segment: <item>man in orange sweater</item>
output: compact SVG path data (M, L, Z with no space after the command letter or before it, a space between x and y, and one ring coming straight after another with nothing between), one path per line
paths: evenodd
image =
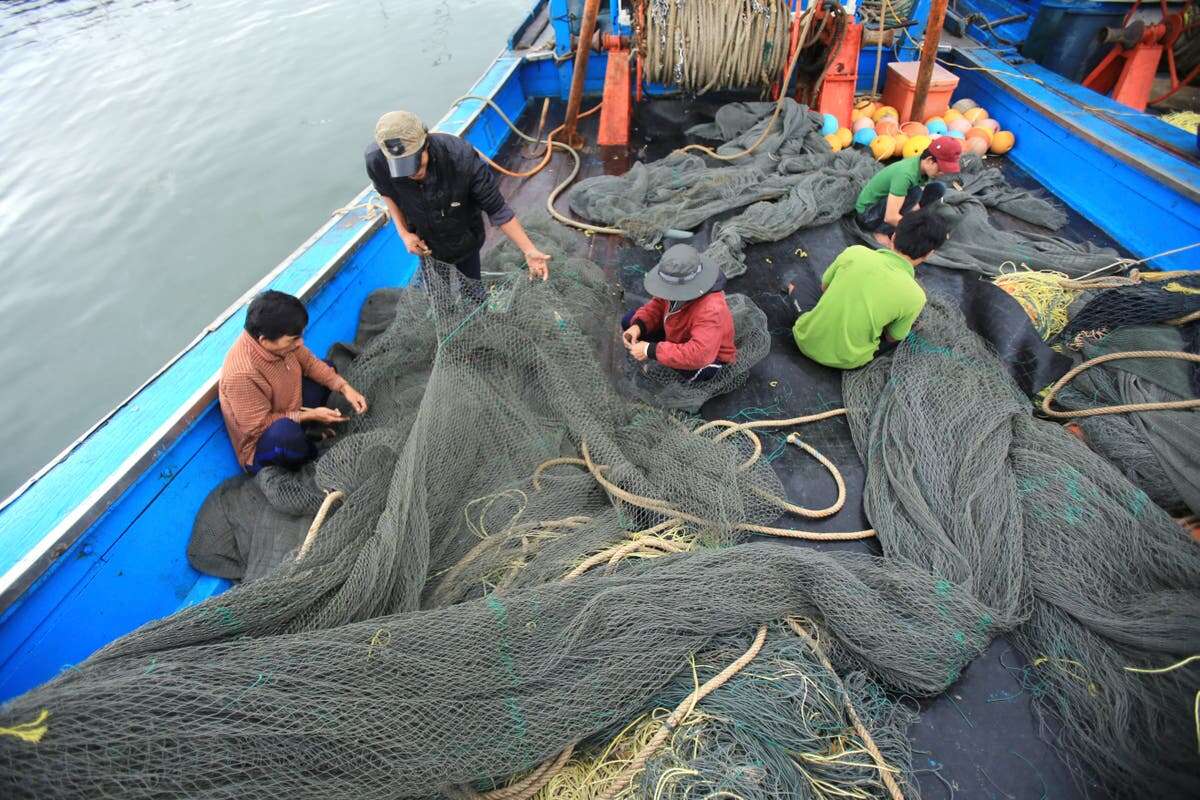
M735 331L733 319L723 291L725 279L718 266L705 258L691 245L679 244L668 249L655 267L644 276L644 287L653 299L625 316L622 321L623 340L629 354L637 361L654 361L679 372L682 379L689 382L707 381L716 376L722 367L736 361Z
M316 457L317 451L302 427L303 423L334 424L348 420L336 409L324 407L331 392L341 392L358 414L367 411L367 400L336 372L332 365L317 358L303 343L302 335L308 321L308 313L299 299L278 291L266 291L254 298L248 309L244 331L226 356L219 382L219 404L239 463L252 475L268 464L294 469Z

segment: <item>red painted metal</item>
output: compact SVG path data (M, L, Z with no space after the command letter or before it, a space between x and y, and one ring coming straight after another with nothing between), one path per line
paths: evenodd
M820 91L817 106L818 112L831 114L838 118L839 126L849 128L851 124L851 118L858 75L857 68L862 37L863 24L848 23L838 51L834 54Z
M630 123L632 115L631 74L631 52L628 48L609 51L605 75L605 81L597 142L601 146L628 146L630 138Z
M1121 39L1081 84L1086 87L1112 96L1114 100L1142 112L1148 104L1160 102L1174 94L1200 74L1200 66L1193 70L1181 80L1177 73L1173 47L1180 36L1198 25L1186 25L1185 18L1191 3L1179 13L1168 13L1166 0L1160 0L1161 22L1146 26L1134 16L1140 8L1141 0L1135 0L1120 29L1110 29L1110 36ZM1170 91L1151 99L1150 94L1158 67L1165 51L1167 59L1167 70L1170 80Z

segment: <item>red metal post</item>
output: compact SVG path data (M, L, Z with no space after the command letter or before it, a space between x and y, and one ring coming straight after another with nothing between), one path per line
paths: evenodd
M933 0L927 22L910 115L910 119L923 122L926 101L936 59L947 7L947 0Z
M586 0L577 47L563 133L563 139L569 146L576 147L582 146L582 140L576 132L577 123L582 101L583 88L593 35L599 8L600 0Z

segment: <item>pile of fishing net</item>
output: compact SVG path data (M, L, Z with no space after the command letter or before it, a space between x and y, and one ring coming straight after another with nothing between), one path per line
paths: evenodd
M1006 266L1017 265L1033 270L1053 270L1072 277L1111 270L1122 262L1113 249L1099 247L1090 242L1075 242L1053 233L1066 225L1068 218L1061 206L1043 196L1042 192L1027 190L1011 185L999 168L986 166L976 155L963 156L960 176L939 178L948 187L943 200L945 212L953 214L954 230L950 240L929 255L925 263L948 268L972 271L991 276L1000 274ZM1017 229L1001 228L988 212L995 210L1026 224ZM860 229L852 217L845 222L851 233L869 244L876 245L873 235Z
M822 116L787 98L776 113L777 104L762 102L729 103L717 111L714 122L688 129L689 135L724 142L712 152L728 159L755 146L751 155L717 163L687 147L651 164L635 163L625 175L592 177L579 182L568 195L572 211L591 222L622 228L628 237L647 248L696 229L712 217L740 208L746 211L716 225L706 255L716 260L728 278L746 272L744 250L747 245L780 240L803 228L834 222L852 210L858 193L880 166L868 155L851 149L834 154L821 134Z
M1094 365L1074 377L1053 399L1064 411L1081 413L1077 421L1089 446L1117 466L1135 484L1144 489L1155 503L1178 516L1200 514L1200 411L1194 409L1170 409L1086 416L1089 410L1149 403L1177 402L1197 398L1194 379L1200 364L1168 358L1124 358ZM1115 353L1164 352L1197 352L1194 345L1180 328L1159 325L1120 328L1096 341L1083 344L1083 358L1090 359Z
M963 334L963 321L949 305L933 295L915 332L890 355L845 376L843 389L855 441L867 467L864 505L886 556L911 559L986 602L994 624L1013 631L1012 640L1029 662L1025 688L1056 721L1073 769L1120 797L1193 796L1199 781L1191 706L1197 688L1195 668L1143 675L1126 669L1166 667L1200 651L1200 549L1164 511L1104 460L1056 424L1033 419L1028 403L978 337Z
M945 692L995 635L1012 629L1030 662L1028 688L1062 722L1064 743L1114 796L1180 796L1195 788L1190 715L1194 668L1141 676L1124 666L1162 667L1200 648L1200 553L1159 508L1059 427L1032 420L1026 400L961 318L937 304L895 354L846 377L845 393L855 442L868 466L867 512L880 533L883 557L744 539L793 522L780 512L790 506L752 428L700 422L620 397L602 366L616 339L617 298L601 270L571 246L533 232L558 267L550 283L528 282L516 251L504 245L493 258L487 302L467 302L460 287L429 270L421 287L401 296L393 322L364 346L345 374L373 403L317 462L311 485L345 495L301 557L197 606L143 627L0 711L0 793L7 797L420 798L676 797L732 793L744 798L916 796L902 697ZM295 496L312 496L300 473Z

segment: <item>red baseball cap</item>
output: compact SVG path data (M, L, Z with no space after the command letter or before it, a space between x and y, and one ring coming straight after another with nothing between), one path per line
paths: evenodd
M960 159L963 150L962 143L954 137L944 136L936 139L931 143L928 149L937 162L940 172L952 174L960 172Z

